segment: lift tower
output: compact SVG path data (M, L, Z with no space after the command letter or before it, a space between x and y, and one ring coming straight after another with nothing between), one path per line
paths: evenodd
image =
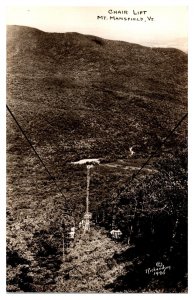
M78 164L80 165L85 164L87 169L87 178L86 195L86 211L83 218L84 220L84 233L90 231L90 220L92 216L92 215L89 211L89 195L90 179L91 175L90 173L90 169L94 167L94 165L98 164L100 163L99 159L82 159L82 160L75 162L71 163L74 164Z

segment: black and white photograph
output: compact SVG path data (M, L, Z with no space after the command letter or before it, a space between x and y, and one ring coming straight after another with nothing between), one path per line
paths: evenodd
M28 5L7 7L6 12L6 289L7 293L100 293L105 294L188 293L188 124L188 7L183 5L139 5L131 1L127 6L115 6L38 6Z

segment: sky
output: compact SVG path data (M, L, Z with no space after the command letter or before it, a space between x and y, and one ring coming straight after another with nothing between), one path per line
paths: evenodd
M109 39L127 41L149 46L175 47L187 52L187 26L188 12L186 6L156 6L134 5L132 6L123 6L119 7L105 6L94 7L88 6L84 7L72 6L74 7L64 6L8 6L6 14L6 23L9 25L23 25L37 28L49 32L77 32L85 34L90 34ZM144 18L142 21L134 20L130 18ZM117 20L118 17L130 19L131 20ZM118 11L128 11L119 15ZM140 11L144 12L138 15ZM150 16L153 19L149 20Z

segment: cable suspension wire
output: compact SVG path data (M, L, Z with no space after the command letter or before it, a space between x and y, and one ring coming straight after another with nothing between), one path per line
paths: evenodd
M35 154L38 158L41 163L44 167L44 168L49 176L51 180L52 180L55 185L57 189L66 201L66 198L64 194L59 186L56 181L55 177L51 174L49 170L40 156L36 150L32 143L29 139L27 135L19 123L16 118L7 104L6 103L6 107L11 116L14 120L20 130L29 144Z
M142 170L150 161L155 155L158 151L160 151L162 147L165 143L177 129L186 118L187 118L188 114L189 113L185 113L184 115L175 126L163 140L159 146L156 149L143 164L137 172L132 175L131 179L128 184L131 184L135 178L139 175ZM137 205L138 203L136 201L133 218L135 217L136 209L137 209ZM119 191L118 195L117 193L117 199L121 192L122 191ZM116 203L115 202L114 206L115 208L116 207ZM114 207L113 209L114 212Z
M156 149L150 156L143 164L139 170L134 174L133 173L132 178L130 182L130 183L135 179L142 170L150 161L156 154L157 152L161 150L162 147L165 143L176 130L186 118L188 115L188 113L186 113L180 120L176 125L170 132L163 140L161 143Z

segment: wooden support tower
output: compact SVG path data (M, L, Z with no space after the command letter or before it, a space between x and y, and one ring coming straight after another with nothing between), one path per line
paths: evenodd
M86 198L86 212L84 216L84 233L90 231L90 225L91 213L89 213L89 194L90 178L90 169L94 166L90 165L87 165L87 181Z
M90 177L90 170L94 165L99 164L100 164L100 160L98 159L93 159L89 158L91 159L84 159L74 162L71 163L74 165L79 165L86 164L87 170L87 181L86 198L86 211L84 215L83 219L80 223L82 224L80 226L84 228L84 233L90 231L90 220L92 216L92 215L89 211L89 195Z

